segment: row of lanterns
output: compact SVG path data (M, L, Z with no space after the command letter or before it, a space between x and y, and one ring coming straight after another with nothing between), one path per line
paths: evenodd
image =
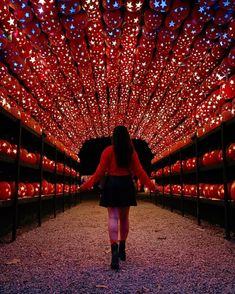
M233 98L234 80L234 33L235 29L234 12L235 8L233 1L199 1L192 3L178 0L172 1L148 1L148 5L142 0L110 1L84 0L80 1L48 0L5 0L0 2L0 49L3 55L0 66L0 92L2 98L13 100L34 118L49 134L55 134L60 141L74 152L78 152L85 140L96 137L109 136L114 126L120 124L128 125L132 137L146 140L153 152L158 155L168 146L207 122L207 115L216 116L216 110L228 99Z

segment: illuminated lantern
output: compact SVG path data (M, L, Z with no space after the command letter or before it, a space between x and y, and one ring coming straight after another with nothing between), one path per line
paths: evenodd
M31 0L30 2L33 4L38 6L43 5L48 6L46 5L51 5L56 1L52 0ZM21 1L23 0L19 0Z
M139 1L133 0L126 0L125 2L125 6L127 10L127 11L131 12L135 12L139 11L142 7L144 3L144 0L137 0Z
M230 99L234 97L235 95L235 75L233 76L226 82L220 87L220 95L225 99Z
M189 3L190 2L177 0L173 2L173 5L170 11L170 15L171 15L173 19L182 21L183 20L188 16L190 10L190 6Z
M224 199L224 192L225 194L224 190L224 186L222 183L220 186L219 184L218 193L218 198L220 199ZM228 189L228 194L229 194L231 195L227 195L230 196L232 195L230 194L231 190L231 184L230 183L227 185Z
M217 198L220 199L224 199L224 185L222 184L220 185L219 185L217 193Z
M103 14L103 19L106 25L111 28L116 29L114 28L119 28L121 25L123 20L121 14L120 10L112 11L105 10Z
M218 9L215 14L214 19L215 24L220 25L224 25L228 23L232 18L232 14L231 11L228 11L224 9Z
M235 11L235 4L233 0L219 0L219 5L223 8L227 10L231 10Z
M35 154L30 152L26 155L26 160L29 164L34 165L37 163L37 158Z
M228 36L234 40L235 40L235 20L233 19L230 24L228 30Z
M9 156L13 159L16 159L18 147L16 144L12 144L11 146L12 150L12 152Z
M2 0L0 3L0 19L2 20L6 18L7 18L7 17L9 14L9 9L8 4L9 6L8 1L4 0Z
M88 20L87 15L85 11L80 11L78 14L69 16L65 16L61 18L62 23L66 30L77 30L79 31L86 28Z
M24 8L28 3L28 0L11 0L9 4L10 7L14 9L20 8Z
M214 57L216 59L220 59L224 56L225 52L225 48L221 47L220 44L216 43L218 44L216 44L212 47L211 52L212 57Z
M12 147L10 143L8 141L4 140L1 139L0 142L0 154L7 155L5 156L10 156L12 152Z
M231 184L230 192L230 196L232 200L235 200L235 182L234 180Z
M57 183L56 184L56 192L57 194L61 194L63 191L63 184Z
M14 32L13 31L17 28L17 21L13 14L10 14L6 16L1 22L1 26L5 32L9 34Z
M8 75L8 70L7 66L2 63L0 63L0 84L3 84L1 83L3 78L7 75Z
M0 50L2 50L6 48L7 47L7 43L9 42L5 34L1 29L0 32Z
M190 185L189 190L189 194L192 196L196 196L197 194L197 186L195 185Z
M33 184L29 183L24 184L26 185L26 196L29 197L33 197L34 195L34 188Z
M231 110L224 110L222 111L220 117L221 115L221 122L224 122L229 120L233 118L233 115Z
M27 162L27 157L28 151L24 148L20 148L20 160L23 162Z
M2 107L4 103L3 99L7 100L8 99L7 95L8 97L8 91L4 88L0 86L0 93L1 101L0 99L0 104Z
M226 152L227 158L231 160L235 160L235 143L231 143L233 144L230 144L227 148Z
M181 26L183 20L179 19L181 18L175 19L174 19L170 14L166 16L165 21L165 27L170 30L173 31L177 29Z
M195 18L189 18L191 19L186 19L184 23L183 28L187 35L192 36L198 35L202 30L204 26L205 25L201 22L200 22Z
M201 5L210 6L214 6L212 5L216 4L217 0L198 0L198 3Z
M220 36L222 32L222 28L220 26L216 25L213 23L209 23L206 29L205 34L206 32L206 37L210 39L216 39Z
M137 25L139 24L141 20L141 16L140 12L133 12L135 13L127 11L125 14L125 22L130 25Z
M207 164L212 165L219 164L220 162L219 153L220 155L220 150L214 150L210 152L209 155L209 163Z
M21 74L24 69L25 64L24 60L20 57L15 56L11 63L10 62L10 66L13 72L17 74Z
M163 18L161 13L153 11L154 10L148 9L147 9L144 14L144 22L145 26L151 30L155 30L160 27Z
M41 50L43 51L47 49L48 40L45 34L43 33L41 33L36 39L32 39L30 40L33 47L37 49L37 50Z
M201 5L199 4L200 5L195 5L192 14L192 18L196 18L199 21L204 23L209 21L213 17L214 11L210 6Z
M64 170L64 164L60 163L57 163L56 165L56 169L59 174L62 174Z
M48 183L48 194L53 194L55 189L54 184L50 183Z
M66 40L66 38L64 34L60 32L56 32L56 33L49 35L48 38L50 42L50 44L57 46L63 46L65 44Z
M21 27L24 33L27 34L28 37L33 39L38 37L41 33L41 29L40 28L39 22L38 22L35 20L32 21L28 23L21 24Z
M45 180L43 180L42 183L42 195L47 195L48 193L48 182Z
M69 15L77 14L80 10L81 9L81 5L80 5L78 0L73 0L67 1L59 0L58 3L58 8L62 14Z
M155 40L157 35L157 31L155 30L149 29L148 27L144 26L142 28L142 35L146 38L151 40Z
M154 0L150 0L149 3L150 8L151 8L156 11L161 12L167 12L169 10L171 2L170 0L164 0L158 1Z
M107 38L106 36L106 41L108 41L108 44L111 48L112 46L112 45L117 47L118 45L116 43L112 44L112 42L116 41L118 44L119 38L121 35L121 29L119 28L111 29L113 28L107 27L105 29L106 34Z
M224 33L220 36L219 41L220 46L224 48L225 49L231 48L229 47L232 45L233 41L234 40L229 37L227 32Z
M116 10L121 8L123 4L122 2L124 1L120 0L102 0L102 5L104 9L112 11Z
M208 184L204 184L202 192L202 195L207 198L209 198L209 193L210 185Z
M207 152L203 155L202 160L202 162L203 166L207 166L210 165L210 154L211 153Z
M36 182L32 182L31 184L33 185L34 189L34 195L32 196L38 196L39 195L40 187L40 183Z
M218 190L220 186L219 184L212 184L209 186L208 197L211 198L218 198Z
M18 195L21 199L21 197L25 197L27 192L27 188L25 184L21 182L20 182L18 186Z
M33 14L31 9L27 4L27 6L23 8L25 9L21 9L17 8L14 12L14 15L16 19L22 23L26 23L32 21L33 17Z
M59 21L58 17L57 17L50 19L50 18L40 22L42 30L46 33L49 34L62 31L62 26Z
M5 200L10 199L12 194L11 189L11 187L9 183L7 182L1 181L0 184L0 200Z
M233 67L235 67L235 47L233 47L230 51L228 57L228 63Z
M25 58L29 58L31 56L33 48L30 42L27 42L19 48L19 52L21 56ZM30 73L31 71L29 67L25 66L24 69L25 71L26 69L27 68L28 68L27 73L25 72L25 74L29 74L30 77ZM24 79L23 77L22 79Z
M46 5L41 4L37 5L33 4L33 10L36 17L40 20L45 20L50 19L48 18L55 19L57 17L58 11L56 7L56 6L51 3Z
M161 28L158 34L158 36L159 40L168 42L169 41L173 42L178 36L178 31L174 30L176 31L171 31L165 28Z
M67 38L72 41L79 42L80 42L80 40L84 39L85 35L85 31L83 29L79 30L78 29L74 30L66 30L66 34L65 32Z

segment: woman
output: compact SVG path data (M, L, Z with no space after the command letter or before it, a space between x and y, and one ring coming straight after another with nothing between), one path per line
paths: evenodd
M111 265L111 269L119 269L119 258L126 261L125 244L129 230L129 212L130 206L136 206L136 192L132 178L134 174L139 178L141 182L145 185L152 191L156 191L157 189L155 184L150 179L142 167L137 154L133 147L127 128L123 126L116 126L113 132L112 141L112 145L106 148L101 155L100 162L93 176L85 183L80 188L80 190L90 189L96 183L102 179L106 175L105 185L100 200L100 205L108 208L108 225L112 256ZM118 247L118 221L120 221L120 242Z

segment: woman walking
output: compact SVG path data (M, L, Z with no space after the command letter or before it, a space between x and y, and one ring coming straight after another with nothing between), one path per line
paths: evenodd
M125 245L129 230L129 212L130 206L136 206L136 190L132 179L133 175L137 176L143 184L147 186L152 191L156 191L157 189L156 185L150 179L142 167L137 154L132 144L127 128L124 126L116 126L113 132L112 141L112 145L107 147L101 155L100 162L95 172L89 180L80 187L80 190L90 189L105 176L105 182L100 201L100 205L108 209L108 227L111 246L112 257L111 264L111 269L119 269L119 258L122 260L126 260ZM120 241L118 247L118 220L120 223Z

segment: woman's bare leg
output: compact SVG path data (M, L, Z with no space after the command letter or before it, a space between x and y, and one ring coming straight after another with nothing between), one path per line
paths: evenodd
M110 242L112 244L114 243L118 243L118 225L119 213L119 209L116 207L108 207L108 226Z
M125 241L128 235L129 231L129 211L130 207L123 207L118 209L119 211L120 227L120 239L121 241Z

